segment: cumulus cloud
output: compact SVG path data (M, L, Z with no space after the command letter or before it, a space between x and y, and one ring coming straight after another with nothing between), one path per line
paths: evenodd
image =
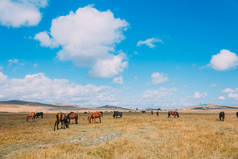
M219 96L218 99L221 100L225 100L225 97L223 96Z
M0 24L6 26L16 27L25 26L33 26L37 25L40 21L42 17L41 13L40 12L40 8L43 8L47 6L48 2L48 0L1 0L0 3Z
M228 98L238 99L238 88L233 89L229 88L227 88L221 91L224 93L226 93Z
M50 39L50 38L47 32L41 32L37 34L36 34L34 38L34 39L39 41L41 42L40 45L46 47L54 48L58 47L58 45L54 40Z
M217 54L212 56L212 58L209 65L214 69L218 71L223 71L228 70L234 68L236 68L238 65L238 56L234 53L228 50L222 49L224 50L222 50Z
M194 96L192 97L199 99L199 98L203 98L207 97L208 93L207 95L207 92L202 92L204 93L200 92L196 91L198 92L194 92Z
M137 46L146 45L151 48L154 48L155 47L155 43L159 43L157 42L162 43L162 40L160 39L154 38L150 38L143 41L143 40L138 41Z
M7 80L7 76L5 75L1 72L0 73L0 84L6 81Z
M115 49L115 45L121 42L125 38L123 33L127 28L128 24L126 21L119 18L115 18L113 14L110 10L104 11L100 11L95 8L91 6L85 6L87 7L80 8L75 12L71 11L68 15L59 17L52 20L52 23L49 34L45 31L39 33L35 35L34 39L40 41L41 46L49 47L53 48L56 47L60 47L61 49L58 53L57 57L62 61L72 61L75 65L83 67L88 67L92 69L89 72L90 76L96 77L107 78L112 77L120 73L127 66L127 62L126 55L120 52L118 53Z
M229 93L228 96L229 98L238 99L238 93Z
M234 90L230 88L227 88L221 91L224 93L232 93L236 90Z
M168 79L167 75L161 74L163 73L156 72L151 75L152 83L154 84L158 84L168 81Z
M0 71L0 100L17 99L42 102L55 103L68 103L86 105L91 106L97 106L107 104L115 104L114 89L108 86L97 86L89 84L87 85L82 85L76 84L71 82L66 79L53 79L46 77L43 73L33 74L26 75L24 78L16 78L10 79L5 75Z
M113 80L114 83L119 84L123 84L123 77L121 76L117 77L116 76Z

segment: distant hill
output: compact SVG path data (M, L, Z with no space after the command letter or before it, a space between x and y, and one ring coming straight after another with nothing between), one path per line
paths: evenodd
M111 111L115 110L128 111L132 109L130 109L114 106L109 106L109 105L98 107L90 107L82 106L67 104L47 104L38 102L34 102L18 100L10 100L8 101L0 101L0 112L37 112L41 111L46 112L68 112L72 111L81 112L86 112L105 111Z
M10 100L8 101L0 101L0 104L6 104L10 105L8 104L13 105L23 105L38 106L45 106L58 107L56 105L50 104L46 104L37 102L33 102L18 100Z
M190 106L184 109L191 110L212 110L227 109L238 109L238 106L236 105L230 106L222 105L212 104L209 104L205 105L198 105Z
M120 107L116 106L104 105L106 106L101 106L97 108L106 109L119 109L126 110L130 110L132 109Z

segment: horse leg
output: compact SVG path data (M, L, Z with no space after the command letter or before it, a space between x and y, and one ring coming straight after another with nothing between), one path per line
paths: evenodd
M75 120L76 124L78 124L78 117L76 117Z
M28 123L28 117L27 115L26 120Z
M101 124L101 117L99 117L99 120Z
M58 121L55 121L54 130L54 132L57 125L57 131L58 129Z

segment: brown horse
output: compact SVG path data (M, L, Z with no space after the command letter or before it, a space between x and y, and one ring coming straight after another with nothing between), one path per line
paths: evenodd
M238 119L238 112L236 112L236 115Z
M174 117L174 118L178 117L179 119L179 113L176 111L169 111L168 114L168 119L172 114Z
M153 115L153 113L155 112L151 111L151 115Z
M55 124L54 127L54 132L57 125L57 130L59 129L58 126L60 122L61 124L61 128L66 129L64 128L69 128L69 123L67 117L65 113L57 113L56 118Z
M78 114L73 112L70 112L67 116L68 121L69 119L69 123L70 125L70 120L73 119L75 119L75 124L78 124Z
M28 123L29 118L35 119L35 117L36 117L34 112L31 112L27 115L26 120Z
M90 116L88 116L89 123L92 123L94 120L96 123L96 118L99 118L100 124L101 122L101 113L99 112L93 112L95 113L91 113Z
M159 116L159 112L157 110L156 115Z

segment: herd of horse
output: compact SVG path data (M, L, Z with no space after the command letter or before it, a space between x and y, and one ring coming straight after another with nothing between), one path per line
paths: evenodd
M62 113L56 113L56 118L54 126L54 131L59 129L59 124L61 124L61 129L64 129L69 128L69 123L70 125L71 120L75 120L75 124L79 124L78 123L79 116L78 113L72 112L68 113L68 114L60 112ZM101 123L101 119L103 116L103 112L94 112L89 114L88 119L89 123L93 123L97 121L95 120L98 119L99 121L99 123ZM44 113L42 112L31 112L27 115L26 119L27 123L30 118L33 120L34 120L40 117L42 120L44 116ZM169 119L171 115L172 116L175 118L179 118L179 113L176 111L168 111L168 117ZM123 112L115 111L113 113L113 118L122 118L123 114ZM225 119L225 112L220 112L219 115L219 120L224 121ZM158 111L154 113L157 114L155 115L159 116L159 111ZM238 112L236 112L236 116L238 119ZM153 113L155 112L151 111L151 115L155 114ZM142 111L142 113L147 113L144 111Z

